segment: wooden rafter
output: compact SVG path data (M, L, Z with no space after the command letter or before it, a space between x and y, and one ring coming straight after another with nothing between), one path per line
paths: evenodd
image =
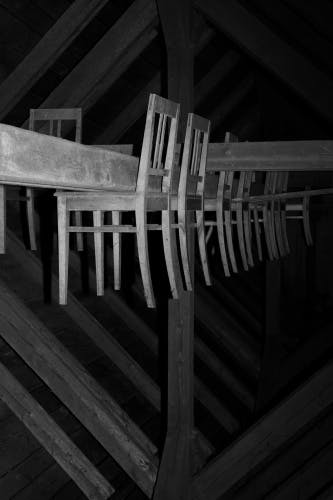
M122 16L61 83L46 99L40 106L44 108L81 106L85 113L100 98L156 36L157 32L155 28L157 21L157 14L155 2L148 0L136 0Z
M151 496L156 476L157 468L156 447L134 423L115 401L88 373L82 366L63 346L22 302L19 298L0 282L0 302L2 314L0 316L0 331L3 338L27 363L95 437L141 488L147 495Z
M95 144L114 143L120 140L124 134L144 113L147 105L149 93L155 92L159 93L161 86L161 75L159 71L120 114L116 118L112 120L110 124L95 140ZM197 85L194 93L195 107L199 105L217 84L226 77L229 72L235 67L239 59L238 55L233 51L229 51L202 79ZM208 42L212 36L212 31L208 29L201 38L197 51L198 53Z
M0 397L9 407L31 432L56 461L68 474L79 487L84 492L88 498L93 498L97 500L108 499L115 490L73 442L56 422L17 380L11 374L4 365L0 362Z
M107 0L76 0L65 12L33 49L5 80L0 87L0 120L4 118L8 113L17 103L32 87L41 76L43 76L60 55L98 12L106 4Z
M282 80L307 102L310 106L328 120L333 122L333 83L330 79L287 43L274 33L264 24L236 0L225 0L221 2L217 0L195 0L198 9L212 21L214 25L235 41L241 47L266 68Z
M317 373L308 381L283 402L257 423L237 441L205 468L194 480L194 484L197 500L201 499L214 500L221 497L229 490L269 461L271 457L291 441L333 403L333 384L332 380L333 366L332 362Z

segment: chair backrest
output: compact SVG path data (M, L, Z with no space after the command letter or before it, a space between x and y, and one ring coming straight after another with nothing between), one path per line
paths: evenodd
M210 130L210 121L192 113L189 113L187 123L181 167L179 186L179 198L184 198L189 195L194 195L203 197L205 184L207 156Z
M149 191L160 191L169 193L172 183L172 177L179 119L180 105L174 102L156 95L157 94L150 94L146 119L143 141L140 158L137 182L137 192L142 193Z
M38 108L36 109L30 109L29 124L29 130L36 131L61 138L65 128L62 128L62 122L75 122L75 142L82 142L82 108L62 108L46 109ZM39 125L35 124L40 121Z

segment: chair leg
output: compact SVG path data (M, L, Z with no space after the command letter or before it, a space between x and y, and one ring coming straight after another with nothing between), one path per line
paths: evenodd
M198 210L196 213L196 220L198 239L200 256L206 285L209 286L212 284L208 265L207 252L206 246L205 233L204 214L202 210Z
M232 269L234 273L237 273L238 271L235 254L233 245L232 228L231 215L231 211L229 210L225 210L224 214L225 226L227 241L227 245Z
M253 267L254 266L254 262L253 258L251 241L252 239L251 228L251 224L250 209L248 208L244 210L243 211L243 220L244 228L245 242L248 259L248 262L249 266Z
M278 259L279 259L279 254L276 237L275 222L275 218L274 214L275 214L274 202L272 202L268 212L269 225L269 229L271 234L271 240L272 246L273 258Z
M96 291L98 296L102 296L104 293L104 234L101 230L97 232L94 232L94 240L95 256L96 278ZM99 211L93 211L93 220L94 228L102 227L102 222L103 212Z
M244 269L244 270L248 271L248 266L245 245L243 227L243 214L242 203L237 203L236 212L236 222L238 239L241 257Z
M269 212L267 207L266 204L263 208L263 222L266 245L269 259L269 260L273 261L274 259L272 247L271 236L271 232L269 220Z
M262 249L261 238L261 232L260 228L258 210L256 206L254 209L253 207L253 215L255 232L258 255L258 258L261 263L263 259Z
M309 213L309 197L305 197L304 196L302 205L303 219L303 226L306 243L309 246L313 245L313 241L311 231Z
M144 292L148 308L152 308L156 307L155 297L154 296L151 278L149 259L148 248L147 226L146 217L146 213L143 206L138 206L135 211L137 232L137 239L138 253L139 261L143 284Z
M218 206L217 209L216 215L217 227L218 238L221 258L225 276L229 277L231 276L229 268L226 250L226 246L224 230L223 210L222 206Z
M33 189L27 187L26 192L27 199L26 203L27 215L28 227L29 237L30 249L34 251L37 250L36 237L35 225L34 208L34 194Z
M289 244L287 230L287 222L286 211L285 202L284 202L282 207L281 208L281 225L282 235L284 243L286 254L288 254L290 253L290 249Z
M58 196L57 201L58 223L58 254L59 276L59 302L62 306L67 304L68 270L69 239L69 233L68 229L69 225L69 212L67 209L67 205L66 200Z
M162 229L163 245L165 257L166 264L169 280L171 292L173 299L179 299L179 287L177 284L177 268L179 276L179 263L177 253L177 247L175 229L171 227L174 222L174 211L166 210L162 212Z
M0 185L0 254L4 254L6 249L6 189L4 185Z
M286 250L284 245L284 241L282 232L281 219L281 208L280 203L278 200L276 203L276 208L274 211L274 215L276 231L276 237L277 241L278 249L280 256L285 256L286 254Z
M113 257L114 279L114 290L120 290L121 286L121 233L117 232L113 232L112 236L113 238ZM121 221L121 213L118 211L112 211L112 225L117 226L115 225L120 225Z
M192 283L190 270L188 249L187 240L187 212L184 210L179 210L178 213L179 240L182 262L184 276L186 288L188 291L192 291Z
M81 233L76 233L76 239L77 251L83 251L83 234ZM75 225L80 227L81 225L82 227L82 213L78 211L75 211Z

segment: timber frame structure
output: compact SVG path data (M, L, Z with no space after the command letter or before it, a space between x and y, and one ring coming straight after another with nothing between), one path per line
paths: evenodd
M330 18L333 13L331 2L322 0L321 8L296 0L278 0L272 4L263 0L159 0L0 0L3 56L0 65L0 182L7 185L39 187L36 208L38 247L36 254L26 248L27 237L20 203L14 203L0 185L0 231L7 236L0 257L0 489L4 499L125 499L182 500L329 499L333 494L333 340L332 335L333 289L332 240L333 102L333 65L325 55L333 46ZM161 245L151 236L154 258L151 262L157 285L157 310L148 312L143 302L136 255L131 238L124 238L123 291L113 291L107 278L104 297L94 297L93 247L87 236L82 254L70 249L71 284L66 308L57 305L58 279L56 274L55 209L51 188L133 190L149 93L159 94L181 104L179 142L184 141L187 113L197 112L212 122L207 168L209 172L255 172L263 189L262 172L289 172L289 199L297 193L312 194L310 212L313 246L305 245L298 220L288 222L289 255L255 260L253 267L226 277L219 257L217 238L213 235L207 243L211 265L212 287L206 288L197 262L194 230L189 235L191 270L195 290L181 292L178 300L169 299L165 269L161 265ZM83 108L83 144L73 143L72 128L65 129L65 141L27 131L30 108ZM237 201L246 205L288 198L287 194L246 195ZM231 131L241 142L224 143L225 131ZM86 166L83 177L77 178L77 165ZM106 254L107 275L113 271ZM234 258L243 261L237 249Z

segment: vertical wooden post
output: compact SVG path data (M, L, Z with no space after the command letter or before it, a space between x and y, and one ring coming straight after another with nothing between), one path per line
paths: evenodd
M191 484L192 466L191 468L193 421L193 347L194 325L194 297L193 292L181 292L178 300L169 300L168 323L168 411L167 434L153 498L157 500L191 500ZM179 134L179 141L183 142L186 128L187 114L193 110L193 55L192 32L192 0L157 0L157 4L167 50L168 72L168 98L180 103L181 107L181 114ZM194 231L190 236L190 247L192 269L194 265Z
M265 316L264 320L265 332L264 330L265 340L264 349L262 357L262 363L258 391L256 406L256 411L260 413L274 396L273 391L274 383L277 379L280 366L279 359L281 345L280 332L280 302L281 280L281 265L280 261L266 262L265 273Z

